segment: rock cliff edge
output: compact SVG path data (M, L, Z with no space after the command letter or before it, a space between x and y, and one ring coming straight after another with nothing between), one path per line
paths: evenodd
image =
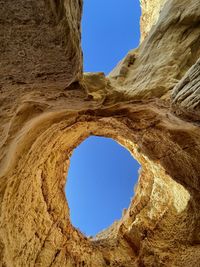
M107 77L102 73L82 73L82 53L80 45L80 26L82 7L82 0L29 0L1 0L0 5L0 65L0 248L0 267L48 267L52 266L81 267L85 266L98 267L104 266L129 267L168 267L182 266L200 267L200 120L200 9L199 0L141 0L142 13L141 22L141 42L139 47L128 54ZM127 148L142 166L134 196L127 211L123 213L122 218L95 238L87 238L71 224L68 206L64 191L71 153L76 146L90 135L98 135L112 138Z

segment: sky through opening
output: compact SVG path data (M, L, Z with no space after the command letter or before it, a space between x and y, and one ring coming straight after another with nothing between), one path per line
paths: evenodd
M78 228L87 235L93 235L106 228L116 220L121 218L122 210L129 206L130 199L133 195L133 189L138 177L139 164L133 159L128 151L113 140L108 138L98 137L93 136L85 140L74 152L72 156L66 186L66 193L70 209L70 215L73 225ZM139 0L84 0L84 5L82 23L82 42L84 69L85 72L103 72L107 75L130 50L136 48L139 44L140 34L139 23L141 11Z
M107 75L127 53L132 49L138 47L140 36L140 28L139 23L141 11L139 0L84 0L83 16L82 21L82 45L84 60L84 72L105 72Z
M139 164L131 155L129 151L112 139L108 138L91 136L79 145L74 151L70 161L70 166L67 178L66 193L70 210L70 216L73 225L81 230L86 236L94 235L100 231L110 226L115 220L119 220L121 218L123 209L128 208L130 201L134 194L134 186L138 179L138 174Z

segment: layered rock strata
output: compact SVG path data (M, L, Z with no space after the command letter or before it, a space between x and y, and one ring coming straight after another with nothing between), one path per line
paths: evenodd
M143 12L141 28L143 40L139 48L130 52L106 78L103 73L92 73L82 74L82 53L80 47L80 24L82 4L81 0L39 1L16 0L8 1L2 0L0 4L1 41L0 98L0 249L0 267L35 266L64 266L68 267L83 266L101 267L106 266L136 267L183 266L199 267L200 258L200 175L199 84L200 28L200 10L199 1L191 0L141 1ZM70 213L64 191L72 150L90 135L98 135L113 138L129 150L142 166L134 196L127 211L124 212L120 220L94 238L88 238L73 226L70 221Z

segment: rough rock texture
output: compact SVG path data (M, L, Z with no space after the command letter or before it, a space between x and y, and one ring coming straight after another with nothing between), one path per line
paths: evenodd
M168 267L183 266L200 267L200 177L199 84L200 30L200 6L198 0L170 0L162 1L154 0L141 2L144 9L142 19L141 29L143 41L138 49L129 52L108 77L101 73L89 73L81 75L82 61L80 45L80 21L82 2L73 0L47 1L20 0L4 1L0 2L1 43L0 100L0 266L5 267L34 266L99 267L103 266L130 267ZM73 149L89 135L98 135L111 137L127 148L141 164L141 168L135 193L128 210L124 211L120 220L94 238L88 238L71 225L69 209L64 192L68 167Z
M190 116L190 112L191 114L191 119L192 117L194 121L195 119L195 114L197 118L196 117L197 122L199 120L200 102L200 60L198 60L185 75L175 87L173 90L172 98L172 102L174 109L174 110L179 116L182 115Z
M21 84L32 84L43 83L47 80L50 82L62 82L63 86L67 86L70 82L77 80L81 73L82 67L80 44L80 29L81 9L82 3L78 0L42 0L38 1L22 0L0 0L0 24L1 28L0 33L1 42L0 51L0 85Z
M140 20L141 28L141 41L145 40L144 39L148 34L152 27L153 26L157 23L160 13L163 8L164 4L168 1L166 0L140 0L141 7L142 11L141 22Z
M110 73L111 80L115 87L124 92L128 99L144 99L158 97L164 99L170 98L170 92L188 70L198 60L200 53L200 6L197 0L190 1L186 0L181 1L175 0L168 0L165 4L161 12L157 23L153 27L138 49L129 52L126 58L120 62L116 68ZM143 31L147 28L144 26ZM153 22L155 19L153 16ZM147 16L145 12L145 17Z

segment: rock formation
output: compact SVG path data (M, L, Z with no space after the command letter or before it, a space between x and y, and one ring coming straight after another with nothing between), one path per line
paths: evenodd
M82 5L82 0L1 0L0 5L0 60L1 64L0 73L0 225L0 266L5 267L89 266L94 267L108 266L127 267L168 267L183 266L200 267L200 133L199 129L200 109L200 11L199 0L141 0L143 14L141 20L141 43L138 48L130 52L107 77L102 73L82 73L82 54L80 46L80 25ZM122 218L95 238L87 238L71 224L64 188L71 154L74 148L90 135L98 135L111 137L127 148L142 166L134 196L127 211L123 213Z

